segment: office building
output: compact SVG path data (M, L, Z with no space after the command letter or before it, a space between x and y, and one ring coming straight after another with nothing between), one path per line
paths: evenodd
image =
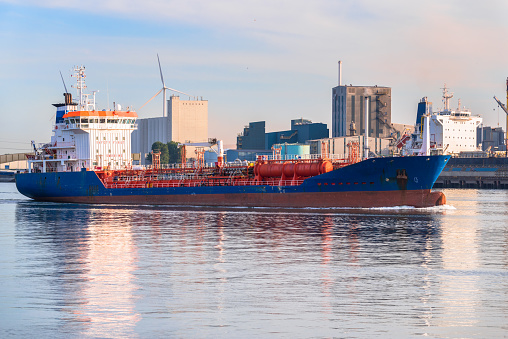
M491 152L500 151L506 151L505 137L504 136L505 134L502 127L490 127L486 126L478 128L477 134L477 138L478 142L481 146L482 151L487 151Z
M265 122L251 122L248 127L245 127L243 133L239 134L237 138L237 149L262 150L270 150L273 144L283 144L285 143L292 144L296 143L303 144L309 140L329 137L329 131L326 124L320 123L312 123L312 121L303 118L299 119L291 120L291 129L289 130L265 133Z

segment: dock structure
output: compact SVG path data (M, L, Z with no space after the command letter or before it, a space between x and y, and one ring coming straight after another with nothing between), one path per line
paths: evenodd
M19 161L26 161L27 159L26 155L29 154L33 154L33 152L25 152L25 153L5 154L0 155L0 164L9 163Z
M434 188L476 188L499 189L508 189L508 158L504 157L491 157L487 158L451 158L446 166L434 184Z

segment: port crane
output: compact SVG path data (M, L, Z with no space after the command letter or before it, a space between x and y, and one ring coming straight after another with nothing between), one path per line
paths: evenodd
M507 105L508 107L508 78L507 76L506 85L506 89L507 103L506 107L495 95L494 98L495 100L501 108L507 115L505 135L506 136L505 140L506 144L506 154L508 157L508 110Z
M495 100L505 113L508 115L508 110L504 104L495 96L494 97Z

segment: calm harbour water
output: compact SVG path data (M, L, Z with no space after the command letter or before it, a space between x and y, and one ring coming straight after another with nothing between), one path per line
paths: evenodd
M0 189L0 338L10 337L191 338L309 338L313 337L364 338L380 337L489 338L508 336L508 190L444 190L450 207L428 209L386 209L346 211L243 209L177 209L160 206L104 206L40 203L26 199L17 192L14 184L2 183Z

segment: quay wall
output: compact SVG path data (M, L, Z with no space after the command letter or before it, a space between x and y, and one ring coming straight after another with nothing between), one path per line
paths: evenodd
M508 189L508 158L451 158L446 166L434 184L434 188L477 188L500 189Z

